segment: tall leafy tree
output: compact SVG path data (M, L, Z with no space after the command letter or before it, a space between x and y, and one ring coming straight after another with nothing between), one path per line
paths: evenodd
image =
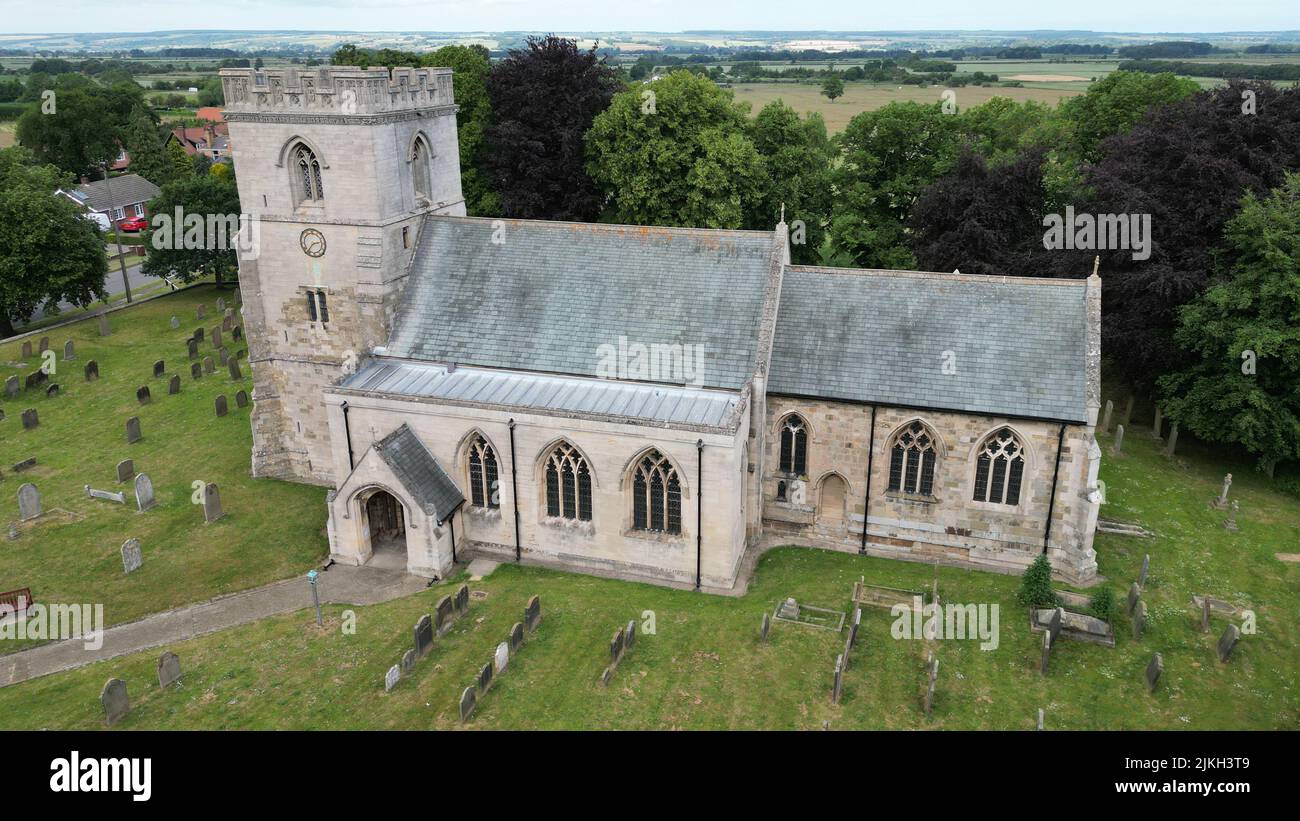
M610 200L610 216L617 221L635 224L738 228L762 205L766 164L747 135L747 109L734 103L729 93L705 77L678 70L664 78L615 95L609 107L596 117L587 136L588 171Z
M501 213L499 201L485 169L485 130L491 118L492 109L487 90L487 78L490 70L488 51L481 45L448 45L422 56L415 64L432 67L448 67L453 69L453 92L458 109L457 118L457 131L462 181L462 191L465 198L467 211L470 215L493 216Z
M595 46L580 50L574 40L548 36L528 38L525 48L510 51L509 56L492 67L487 86L494 119L487 131L487 167L505 216L522 218L591 221L601 213L605 196L585 172L584 136L597 115L608 107L614 94L623 87L616 72L597 54Z
M238 259L234 233L229 229L238 227L238 217L241 212L237 187L233 179L204 174L178 180L162 187L160 194L148 203L148 211L154 215L151 228L145 234L146 259L141 269L145 274L157 277L173 277L185 282L212 275L219 285L238 272ZM206 227L210 218L220 221L212 223L219 229L209 233ZM179 227L174 224L178 207L183 217ZM198 219L203 230L195 232L193 218ZM154 237L159 231L166 231L167 235Z
M833 151L822 116L815 113L801 119L795 110L778 99L765 106L752 121L749 132L753 144L765 163L768 175L757 210L746 219L746 227L762 230L771 229L783 209L791 227L792 255L795 262L808 265L819 261L818 250L824 242L831 209L830 169Z
M1125 132L1135 125L1152 109L1180 101L1199 91L1199 83L1188 78L1180 78L1172 73L1147 74L1138 72L1115 71L1091 85L1085 94L1065 100L1060 107L1060 115L1069 125L1067 148L1079 161L1094 162L1100 158L1102 141L1107 137Z
M176 171L166 152L157 126L144 109L140 108L134 114L123 135L123 141L131 159L130 171L139 175L161 187L175 177Z
M1175 340L1195 357L1186 367L1159 380L1167 415L1203 440L1238 443L1259 457L1261 467L1271 475L1278 461L1300 459L1300 174L1289 174L1283 185L1262 198L1251 191L1243 199L1240 213L1226 225L1226 245L1236 260L1226 280L1217 283L1181 309Z
M82 306L105 296L104 281L107 271L107 257L95 223L83 218L74 203L53 192L72 183L70 177L52 165L37 165L33 154L23 147L0 149L0 335L12 336L15 322L27 319L42 303L58 304L61 300Z
M84 88L54 88L53 111L43 111L43 102L34 102L18 121L17 136L20 143L31 150L40 162L54 165L66 173L77 175L101 176L103 164L116 157L118 152L117 136L109 107L102 96Z

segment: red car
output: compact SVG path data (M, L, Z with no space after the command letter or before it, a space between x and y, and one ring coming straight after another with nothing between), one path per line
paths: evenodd
M148 221L146 217L142 216L135 216L122 220L119 224L120 231L132 233L142 231L148 227Z

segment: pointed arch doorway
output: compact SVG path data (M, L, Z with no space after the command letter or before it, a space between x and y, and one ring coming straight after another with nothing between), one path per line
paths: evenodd
M408 562L405 514L402 504L388 491L376 488L364 501L362 506L366 520L365 524L373 554L367 564L383 568L406 570Z

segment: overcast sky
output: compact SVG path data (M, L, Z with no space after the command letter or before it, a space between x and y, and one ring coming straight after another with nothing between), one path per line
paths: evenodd
M1039 0L914 0L910 2L871 0L494 0L221 0L212 3L181 0L0 0L0 32L111 32L180 29L264 29L384 31L502 31L509 30L600 31L678 31L686 29L845 30L922 29L1083 29L1096 31L1167 32L1290 30L1300 28L1300 5L1293 0L1085 0L1070 2Z

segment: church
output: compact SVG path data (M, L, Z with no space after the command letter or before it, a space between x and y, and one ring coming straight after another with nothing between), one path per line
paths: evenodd
M221 70L242 210L260 223L260 247L240 260L242 307L254 383L252 474L325 486L331 557L342 564L384 563L438 579L470 555L726 593L736 588L759 551L773 545L805 546L1016 574L1044 553L1061 581L1086 585L1096 578L1099 448L1095 440L1100 391L1100 279L1040 279L793 265L784 214L770 232L467 218L462 196L451 69L288 68Z

